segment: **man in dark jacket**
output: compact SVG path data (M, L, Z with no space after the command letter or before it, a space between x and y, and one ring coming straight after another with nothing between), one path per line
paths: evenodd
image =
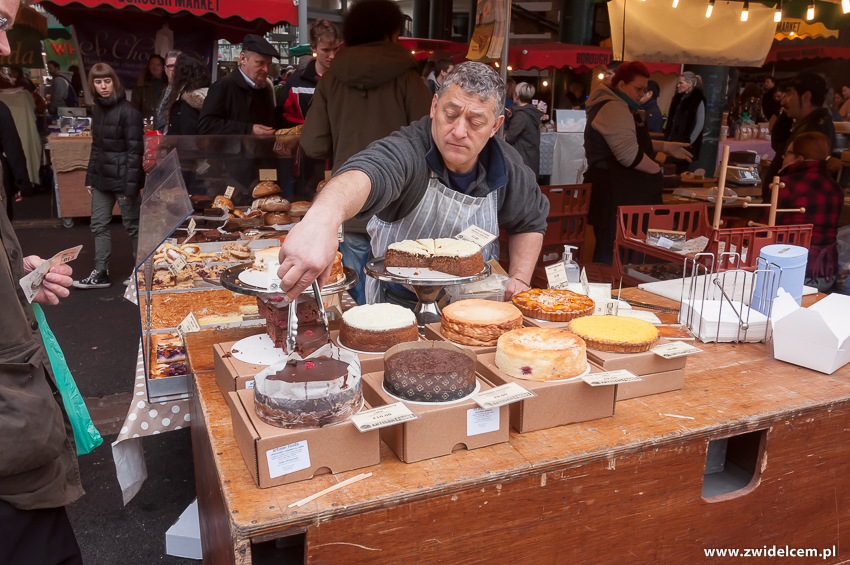
M443 81L448 73L453 69L454 65L450 59L441 59L435 63L433 74L434 78L432 80L430 77L426 84L432 96L436 94L441 86Z
M304 69L295 71L287 80L278 98L276 110L278 121L285 129L303 124L315 89L322 75L327 73L339 49L340 35L338 28L330 21L318 18L310 26L310 45L316 55ZM285 159L283 165L288 170L282 171L285 175L292 174L295 178L293 199L312 201L315 195L317 184L323 180L326 166L326 159L312 159L299 151L294 168L291 159Z
M32 306L28 303L18 282L26 274L39 266L44 261L36 256L24 257L10 221L0 204L0 309L3 321L0 326L0 467L0 563L7 565L82 565L80 551L64 507L83 495L72 428L53 375ZM67 288L72 283L70 265L58 265L51 268L34 302L58 305L59 298L69 296ZM8 18L7 25L11 27L20 4L17 0L0 0L0 11ZM0 34L0 56L9 56L11 52L6 34L3 30ZM0 182L0 200L11 197Z
M819 132L825 134L830 143L830 148L834 147L835 139L835 129L830 110L823 106L828 88L827 81L819 75L807 71L798 74L786 90L786 95L781 102L782 110L771 131L771 145L776 154L763 179L762 196L766 203L770 201L770 184L781 168L783 155L798 135L808 132Z
M409 51L396 43L405 18L396 3L389 0L361 0L352 7L346 15L342 28L347 48L340 51L331 68L318 83L301 137L301 147L308 156L315 159L333 158L332 170L336 171L348 158L364 149L372 142L388 135L427 114L431 96L418 73L416 61ZM345 224L344 241L340 246L344 264L361 274L369 252L369 240L366 234L367 218ZM365 303L364 282L361 276L361 282L350 292L359 304Z
M275 119L273 98L266 89L270 88L266 82L273 57L280 58L279 54L261 35L247 34L243 41L243 50L240 54L239 68L218 81L210 87L202 109L199 121L199 135L270 135L274 133Z
M663 133L663 116L657 102L658 97L660 94L660 85L655 81L649 80L647 84L647 90L644 96L641 100L641 109L644 110L646 123L648 128L651 133Z
M764 93L762 97L762 109L766 119L770 120L771 117L780 113L781 107L780 103L775 98L777 87L773 77L766 77L764 83Z
M32 190L32 186L27 169L27 161L17 129L11 112L5 103L0 102L0 166L2 166L2 178L4 185L8 188L9 196L6 200L6 206L9 219L13 219L13 204L16 195L23 193L30 194Z
M506 298L527 288L541 249L549 208L549 201L540 191L533 174L523 163L516 151L496 135L504 120L505 86L493 68L478 62L465 62L455 67L432 102L430 115L374 143L347 161L320 193L309 212L284 241L281 252L281 288L287 291L287 300L294 298L315 279L327 280L336 244L338 226L350 217L368 218L373 254L383 256L381 248L400 240L426 237L453 237L471 225L496 231L501 227L509 233L510 277ZM486 260L498 254L498 244L490 243L481 250Z

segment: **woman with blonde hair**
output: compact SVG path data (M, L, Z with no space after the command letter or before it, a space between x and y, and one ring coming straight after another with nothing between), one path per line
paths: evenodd
M512 108L512 116L504 139L517 150L526 165L534 172L535 176L539 175L540 147L540 125L543 113L531 104L535 91L535 87L522 81L515 86L515 102Z
M699 158L705 122L706 100L703 94L701 77L692 72L688 71L678 76L676 88L677 92L671 103L665 130L665 140L671 142L688 143L687 151L693 155L694 160ZM678 173L685 171L690 163L680 160L671 160L676 163Z

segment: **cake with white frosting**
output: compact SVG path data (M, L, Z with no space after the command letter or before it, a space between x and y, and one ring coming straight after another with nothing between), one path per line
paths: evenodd
M342 317L342 324L340 330L340 344L348 348L360 351L373 352L384 352L391 347L400 343L418 341L418 327L416 318L412 311L397 305L381 303L354 307L346 311Z
M473 242L449 238L432 239L404 240L389 245L385 257L385 267L401 267L426 268L456 276L468 276L480 273L485 268L480 246Z
M280 246L275 246L264 249L256 250L254 253L255 259L252 268L258 271L264 272L268 272L268 265L274 261L278 261L281 248Z

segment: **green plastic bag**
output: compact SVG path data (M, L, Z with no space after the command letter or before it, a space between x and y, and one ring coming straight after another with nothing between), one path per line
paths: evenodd
M74 432L77 455L84 455L89 453L102 443L103 439L94 425L86 406L68 367L62 350L48 325L40 305L32 304L34 311L56 380L57 385L60 392Z

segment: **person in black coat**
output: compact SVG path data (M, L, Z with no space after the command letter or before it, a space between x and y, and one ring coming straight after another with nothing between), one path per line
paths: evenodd
M257 35L250 34L245 36L238 69L218 81L210 87L200 114L199 125L199 133L203 135L270 135L274 133L275 121L275 101L274 96L266 82L273 57L280 58L279 53L263 38Z
M200 112L203 106L211 81L210 73L203 61L195 53L185 52L177 56L169 104L166 135L198 135Z
M95 239L95 268L89 276L79 281L74 281L74 287L85 289L110 287L108 272L111 249L110 225L114 204L118 204L124 225L132 239L132 252L135 257L137 245L141 196L144 180L142 164L144 151L142 115L127 100L122 86L114 70L106 63L97 63L89 72L89 90L93 93L95 103L92 122L92 143L90 159L86 177L86 187L91 196L91 229Z
M33 188L29 179L26 156L10 110L5 103L0 102L0 164L2 164L3 180L4 187L8 187L8 193L1 196L6 200L7 214L10 220L13 219L13 203L16 197L22 193L31 194Z
M649 80L646 93L641 100L641 108L645 113L645 120L650 133L663 133L663 115L658 105L657 100L660 94L660 86L655 80Z
M540 152L540 126L543 113L531 104L536 89L530 84L523 82L516 85L515 92L515 103L511 108L512 116L504 139L518 151L525 165L534 172L535 176L539 175Z
M702 91L702 78L692 72L688 71L679 75L677 82L677 93L672 99L665 130L665 141L689 144L687 151L692 154L694 160L699 158L705 123L706 101ZM670 160L675 163L679 174L688 168L689 162L682 160Z

